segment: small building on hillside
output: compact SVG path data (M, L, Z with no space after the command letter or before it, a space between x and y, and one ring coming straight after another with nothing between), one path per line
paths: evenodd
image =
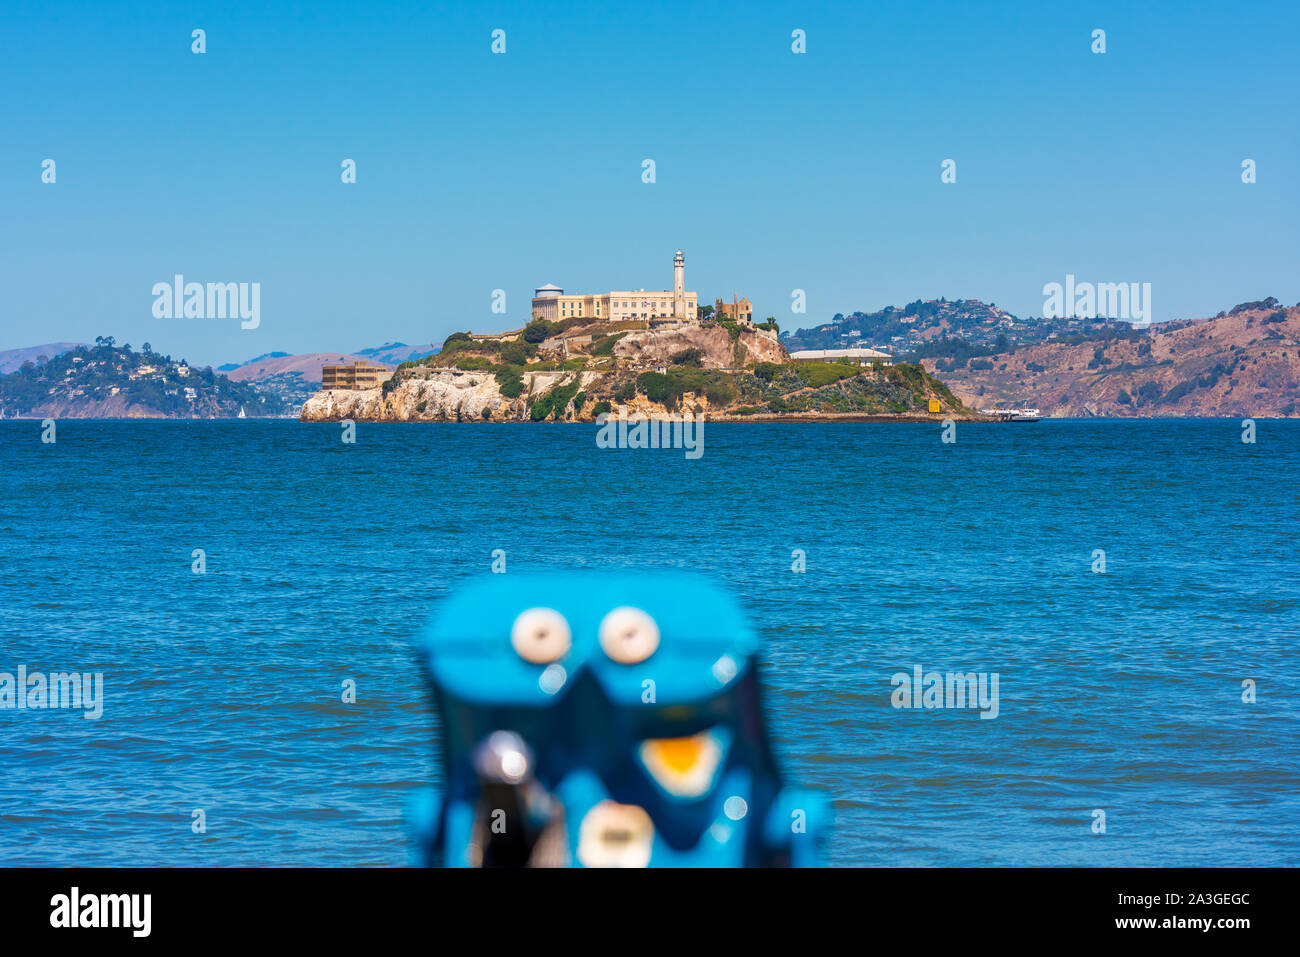
M715 299L714 318L718 320L729 320L746 325L753 325L753 307L751 301L746 298L737 298L733 293L733 301L728 303L721 299Z

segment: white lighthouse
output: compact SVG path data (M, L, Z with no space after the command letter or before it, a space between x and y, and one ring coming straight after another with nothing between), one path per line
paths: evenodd
M683 251L679 249L675 255L673 263L674 280L673 287L673 314L675 319L681 321L686 319L686 311L684 277L684 256Z

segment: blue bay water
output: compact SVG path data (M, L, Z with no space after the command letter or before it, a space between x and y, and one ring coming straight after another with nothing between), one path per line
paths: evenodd
M702 459L669 450L597 450L594 426L358 424L356 445L343 445L339 426L275 422L59 422L56 444L41 444L39 422L0 422L0 671L103 671L106 705L98 722L73 711L0 711L0 865L395 865L407 861L402 807L412 788L435 781L434 714L412 652L412 637L443 596L489 568L493 549L505 549L510 570L679 567L711 576L736 592L764 639L767 708L785 770L832 795L837 815L831 862L841 865L1300 865L1300 741L1299 422L1259 420L1257 444L1242 444L1239 421L1045 421L1035 425L959 425L956 445L942 445L938 425L792 424L707 425ZM891 708L891 675L913 669L999 673L1001 713ZM342 681L357 681L357 704L340 702ZM206 575L191 573L193 549L206 550ZM1092 834L1093 809L1106 810L1107 834ZM792 549L806 551L806 573L791 573ZM205 810L207 833L191 833L194 808ZM1257 681L1257 702L1242 702L1242 680ZM1092 573L1094 549L1105 550L1106 574Z

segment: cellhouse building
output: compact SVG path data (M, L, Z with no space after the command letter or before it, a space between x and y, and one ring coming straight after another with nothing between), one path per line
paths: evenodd
M684 253L678 249L673 260L673 289L664 291L633 290L629 291L613 291L602 294L566 294L562 288L553 284L537 287L532 302L532 318L556 321L576 317L602 321L636 320L683 323L698 321L698 298L696 293L685 291L684 274Z

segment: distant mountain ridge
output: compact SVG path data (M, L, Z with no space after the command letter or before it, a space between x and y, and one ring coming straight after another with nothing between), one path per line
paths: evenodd
M961 338L975 345L991 345L1004 335L1009 342L1045 338L1052 330L1050 325L1039 319L1021 319L991 303L987 304L977 299L948 300L940 299L916 300L902 307L890 306L872 313L855 312L848 315L836 314L829 323L781 334L780 341L789 351L830 349L852 347L877 347L894 354L909 353L935 340Z
M0 350L0 375L5 375L19 370L24 362L30 361L36 363L41 357L52 358L69 352L87 344L74 342L60 342L41 345L4 350Z
M359 350L357 354L375 362L395 366L405 361L416 360L435 354L439 351L439 347L431 344L423 346L413 346L400 342L391 342L378 347Z
M438 347L432 345L414 346L399 342L389 342L377 347L366 348L350 353L328 353L318 352L294 354L282 351L268 352L243 362L229 363L217 367L218 371L231 372L253 366L259 367L258 375L272 374L283 371L303 371L307 380L319 382L321 378L318 368L313 376L307 367L319 360L325 363L365 361L391 366L395 366L405 361L418 359L438 353ZM283 363L276 363L271 360L291 360Z
M288 357L290 354L286 352L270 352L240 363L227 363L217 367L217 371L228 372L242 367L242 366L254 364L268 359Z
M369 357L358 354L316 352L318 353L285 354L263 357L230 370L227 374L235 381L259 381L278 375L289 374L298 376L305 382L320 384L322 380L321 366L328 364L351 364L357 362L375 362Z

